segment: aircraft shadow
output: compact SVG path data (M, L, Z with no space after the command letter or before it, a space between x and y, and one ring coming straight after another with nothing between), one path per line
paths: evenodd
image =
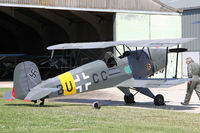
M60 105L47 105L48 103L47 104L45 103L44 105L41 106L41 105L38 104L32 104L31 102L30 104L5 104L5 106L26 106L26 107L63 107L63 106L77 106L78 105L78 106L86 106L82 104L60 104ZM45 104L46 104L46 105Z
M49 100L52 102L62 102L75 103L88 104L92 104L94 102L98 101L101 105L106 106L104 105L113 106L124 106L125 105L123 101L118 101L106 100L92 99L55 99L53 100Z
M200 107L200 105L198 104L191 104L186 106L178 105L173 105L167 104L171 101L165 101L166 105L162 106L155 106L153 102L137 102L133 104L126 104L122 101L105 100L93 99L53 99L55 100L50 100L50 102L65 102L70 103L87 104L92 104L92 103L97 101L103 106L119 106L136 107L147 108L156 109L173 110L194 110L196 108Z
M182 104L178 105L171 105L170 106L169 101L165 101L165 105L161 106L157 106L153 104L155 103L151 102L138 102L130 106L132 106L146 108L158 109L171 110L181 110L179 111L184 110L194 110L195 108L199 108L196 106L200 106L200 105L195 104L197 105L192 104L194 105L191 104L186 106L180 105Z

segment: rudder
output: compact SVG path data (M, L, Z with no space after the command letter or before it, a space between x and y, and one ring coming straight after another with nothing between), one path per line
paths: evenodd
M41 77L37 65L30 61L24 61L26 62L22 62L17 65L14 71L14 82L15 94L17 99L21 99L23 100L26 96L29 93L30 89L34 87L41 82Z

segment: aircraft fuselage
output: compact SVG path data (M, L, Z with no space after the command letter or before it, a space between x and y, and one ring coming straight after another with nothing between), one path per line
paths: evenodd
M127 56L122 57L121 59L116 57L113 59L117 62L114 66L110 67L107 66L106 62L99 60L89 63L74 69L70 71L44 81L33 88L59 88L58 92L51 93L47 98L65 95L69 95L83 92L112 87L128 79L133 78L135 79L146 78L152 75L156 72L164 68L165 66L165 50L159 49L150 49L151 56L147 51L140 50L136 52L137 51L131 51L129 55Z

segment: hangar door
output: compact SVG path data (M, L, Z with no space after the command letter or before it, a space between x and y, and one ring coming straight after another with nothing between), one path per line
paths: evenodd
M115 26L114 24L115 29L114 34L114 39L118 41L129 40L143 40L150 39L177 38L181 38L181 16L177 14L177 15L172 14L174 15L169 14L169 15L164 14L163 16L162 12L160 15L156 14L146 14L126 13L116 13L115 18ZM175 73L175 68L176 54L174 54L170 53L169 56L168 60L168 64L167 77L173 77ZM181 58L181 54L179 54L179 56L178 77L182 76ZM154 76L156 77L163 77L165 73L159 73ZM119 46L120 51L123 52L123 48Z

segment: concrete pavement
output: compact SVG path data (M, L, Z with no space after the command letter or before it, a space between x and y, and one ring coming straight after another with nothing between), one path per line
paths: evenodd
M152 92L156 95L157 94L161 94L165 97L166 106L155 106L153 103L153 99L150 98L139 93L138 92L135 98L136 103L134 104L128 105L128 106L124 104L124 96L122 92L118 89L113 87L114 88L110 88L99 90L88 92L78 94L74 95L58 97L50 99L48 99L48 101L55 102L65 102L70 103L85 104L89 104L89 105L96 101L99 101L102 105L107 106L121 106L133 108L144 108L159 109L172 110L184 112L200 113L200 103L196 94L195 91L194 91L189 105L185 106L183 106L180 104L184 99L186 91L186 83L180 85L169 88L151 88ZM0 88L13 88L13 82L0 82ZM135 91L131 90L132 93L135 94Z
M184 99L186 91L186 83L180 85L169 88L151 88L152 92L156 95L157 94L161 94L164 96L165 100L166 106L155 106L152 99L146 96L139 93L138 92L136 96L135 97L136 104L126 105L124 102L124 95L119 89L115 88L110 88L83 93L78 94L74 95L59 97L51 99L49 99L49 101L60 102L74 103L81 104L91 104L96 101L99 101L102 105L109 106L121 106L135 108L145 108L158 109L171 110L184 112L199 113L200 113L200 103L196 94L194 90L194 92L191 99L190 104L186 106L184 106L180 104ZM136 92L132 90L131 91L134 95Z

